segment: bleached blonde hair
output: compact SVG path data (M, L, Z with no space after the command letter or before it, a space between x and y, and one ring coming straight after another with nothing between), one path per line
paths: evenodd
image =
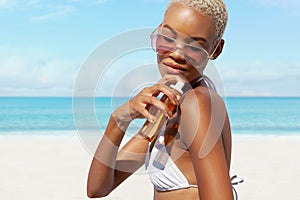
M227 24L228 18L228 13L226 7L226 6L223 1L224 0L170 0L169 3L168 7L169 7L175 3L181 4L190 7L203 14L206 14L212 16L214 21L215 31L216 38L221 38L225 30Z

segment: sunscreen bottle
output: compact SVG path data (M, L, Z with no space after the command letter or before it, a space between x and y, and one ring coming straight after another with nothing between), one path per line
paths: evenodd
M141 135L150 142L154 141L160 130L162 126L166 120L166 117L163 112L160 111L160 110L153 106L152 105L149 109L149 111L152 115L156 117L156 119L157 119L155 123L152 123L148 121L145 122L140 131ZM176 109L176 105L173 104L170 100L167 95L163 95L160 100L161 101L170 109L173 115ZM174 85L175 84L170 85L170 87L176 89L181 95L178 95L177 97L178 101L180 99L183 93L182 89L184 86L184 82L180 81L179 81Z

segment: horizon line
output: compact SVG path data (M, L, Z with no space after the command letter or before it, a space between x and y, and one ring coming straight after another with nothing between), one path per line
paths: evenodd
M94 96L91 97L87 96L80 96L76 97L72 96L0 96L0 98L132 98L129 96ZM262 95L256 96L231 96L229 95L222 98L300 98L300 96L260 96Z

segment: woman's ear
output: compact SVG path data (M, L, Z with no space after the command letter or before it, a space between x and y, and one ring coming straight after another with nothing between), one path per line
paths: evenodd
M214 61L216 59L217 59L220 54L221 54L225 43L224 39L221 39L220 42L218 42L216 49L212 56Z

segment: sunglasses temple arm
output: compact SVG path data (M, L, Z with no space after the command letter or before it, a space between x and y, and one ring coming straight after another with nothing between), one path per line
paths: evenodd
M213 60L214 59L215 59L213 55L214 55L217 50L217 49L221 42L222 38L222 36L221 36L216 46L211 54L210 56L209 54L209 59Z

